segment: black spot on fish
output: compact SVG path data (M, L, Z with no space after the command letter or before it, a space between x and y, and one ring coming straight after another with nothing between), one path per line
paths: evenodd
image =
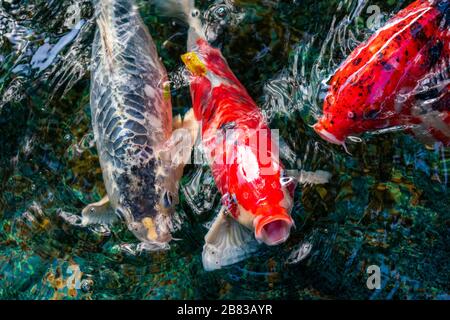
M108 86L105 91L101 94L101 96L100 100L98 104L100 107L103 106L110 101L111 94L111 90Z
M143 135L138 135L136 136L132 139L134 143L141 145L144 145L147 141L147 137Z
M131 92L124 94L124 99L127 103L128 105L128 102L133 102L139 105L144 106L144 99L139 95L135 93L129 93Z
M156 214L156 205L157 201L160 197L156 193L155 182L155 167L156 163L154 159L142 164L132 166L130 171L121 173L117 178L117 182L121 193L121 198L124 206L128 207L133 217L138 221L145 217L154 217Z
M120 1L117 3L115 3L114 8L114 15L118 18L124 16L129 16L132 11L132 9L128 2L126 1Z
M127 188L130 183L130 177L128 173L126 172L124 173L119 175L118 179L117 180L117 184L121 187L125 189L127 189Z
M144 150L151 156L153 154L153 150L150 148L152 147L146 146Z
M442 26L445 28L447 28L449 27L450 15L450 10L449 1L439 1L438 5L437 3L437 8L441 13L443 16Z
M125 61L132 65L135 65L136 63L136 57L134 56L128 55L123 57Z
M370 109L372 110L366 110L368 111L364 112L363 118L369 120L371 120L376 119L379 113L379 111L374 109Z
M133 155L139 155L137 154L141 153L142 150L138 148L136 148L135 150L134 148Z
M136 112L142 113L145 112L145 104L136 102L131 100L129 101L127 101L127 106L136 110Z
M382 64L384 70L389 71L391 71L395 68L389 63L384 61L380 63Z
M410 26L410 30L411 34L414 39L422 41L426 39L426 36L423 30L423 26L419 23L416 21Z
M429 51L429 55L430 67L434 66L439 60L441 56L443 50L443 46L442 42L438 41L435 45L431 47Z
M229 122L222 124L220 127L220 129L225 131L227 130L231 130L235 128L236 127L236 123L234 122Z
M353 65L356 66L357 66L361 63L362 59L360 58L356 58L358 59L353 60Z
M106 129L107 126L113 117L114 113L114 108L110 107L107 111L105 115L105 113L101 113L98 120L99 122L103 128L104 129Z
M169 208L171 207L173 202L173 198L170 192L168 191L167 190L164 194L163 199L163 205L165 208Z

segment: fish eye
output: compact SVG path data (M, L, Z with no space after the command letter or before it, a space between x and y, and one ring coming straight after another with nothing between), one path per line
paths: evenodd
M163 196L163 206L166 208L170 208L172 206L173 202L173 198L171 192L167 191L166 191Z
M89 210L90 213L95 213L95 208L93 207L92 206Z
M284 176L286 177L281 177L280 180L281 185L284 186L292 182L293 180L293 178L292 177Z
M192 11L192 17L194 17L194 18L199 16L200 14L199 10L195 9Z
M219 7L215 10L215 14L218 18L222 18L226 16L227 14L227 8L225 6L221 6Z
M347 115L348 117L348 118L352 119L356 117L355 116L354 112L350 111L349 111Z

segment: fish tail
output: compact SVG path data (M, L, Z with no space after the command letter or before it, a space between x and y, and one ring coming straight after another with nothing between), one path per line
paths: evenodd
M154 3L159 13L163 16L171 17L176 18L186 23L189 27L188 44L188 48L192 48L195 44L197 39L201 38L205 39L205 35L203 29L202 23L200 17L200 12L195 6L195 0L155 0Z
M95 12L96 22L98 27L99 37L99 42L106 60L110 69L114 68L113 67L114 61L114 37L115 39L114 29L111 24L111 20L110 13L112 9L113 3L114 0L98 0L94 2L95 8Z
M94 3L95 10L95 14L97 19L107 20L108 16L112 15L110 13L116 1L117 0L95 0Z

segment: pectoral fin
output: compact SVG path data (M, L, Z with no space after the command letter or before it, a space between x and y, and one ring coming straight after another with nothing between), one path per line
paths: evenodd
M200 127L199 123L200 122L196 119L194 111L192 108L184 115L182 125L183 128L189 131L190 137L191 135L192 146L194 145L197 139Z
M171 166L180 170L180 178L185 164L189 163L191 153L199 132L199 123L195 118L193 110L191 108L184 116L182 121L180 116L173 117L173 131L171 137L160 151L160 158L170 164Z
M231 217L227 215L223 207L215 219L209 231L205 237L205 244L203 248L202 258L203 266L206 271L212 271L241 261L257 250L257 243L251 231L241 225Z
M110 204L108 196L106 196L99 201L88 205L82 210L82 217L81 224L84 226L95 224L110 225L114 223L118 218Z

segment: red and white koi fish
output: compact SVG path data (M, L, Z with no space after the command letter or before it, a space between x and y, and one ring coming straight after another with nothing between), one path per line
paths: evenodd
M205 269L211 270L240 261L255 249L253 236L247 230L253 231L255 239L268 245L277 245L286 241L294 224L290 214L293 204L294 179L283 176L283 168L278 157L278 145L261 112L244 87L233 73L219 50L211 46L206 40L199 17L199 12L194 7L194 1L165 1L159 6L168 11L172 11L172 15L182 16L189 25L188 44L188 52L181 57L191 74L190 84L193 107L196 119L201 123L201 135L203 143L203 149L209 162L217 187L223 196L222 201L223 206L205 238L205 244L202 257Z
M417 0L401 11L391 19L367 41L359 46L338 69L331 80L330 87L323 106L323 115L314 126L315 131L324 139L331 143L345 146L345 140L349 137L367 132L396 127L410 128L413 134L428 145L440 141L446 146L450 146L450 29L449 25L450 13L448 0Z

